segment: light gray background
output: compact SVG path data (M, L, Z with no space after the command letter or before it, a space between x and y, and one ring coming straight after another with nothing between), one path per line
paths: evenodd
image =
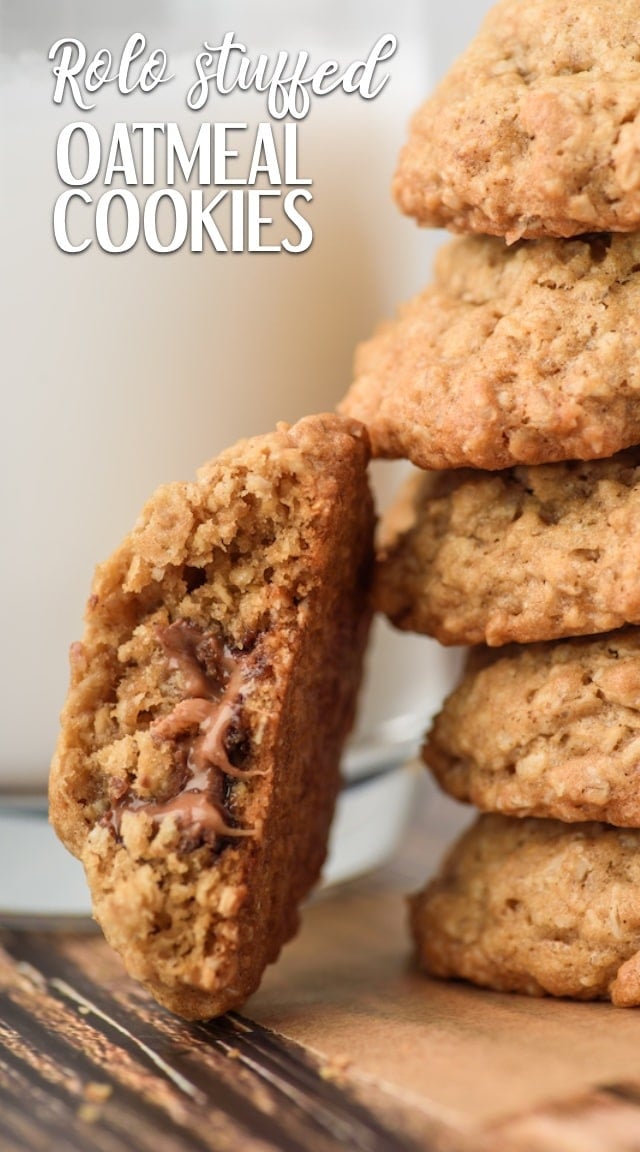
M408 36L424 44L425 72L431 85L447 68L475 32L489 5L483 0L459 0L448 3L418 0L325 0L322 5L308 5L301 0L265 4L263 0L227 0L215 3L204 0L101 0L100 4L77 0L0 0L0 70L9 60L14 66L21 53L35 54L46 52L53 39L65 34L83 37L95 44L100 31L119 42L122 29L169 29L172 43L191 47L194 27L200 29L208 13L215 13L216 26L241 27L245 20L261 32L261 37L285 48L288 38L302 48L301 31L305 22L321 19L330 41L336 29L336 38L349 41L349 27L361 22L363 10L372 29L396 32L401 44ZM63 890L82 904L83 883L78 865L64 855L41 819L36 842L26 830L27 825L16 826L13 834L5 827L0 842L0 908L24 897L15 887L16 845L22 844L30 863L29 890L39 889L37 901L45 909L50 902L59 910ZM18 693L18 704L10 703L12 716L18 708L25 732L39 720L37 646L34 642L33 691ZM1 494L13 511L20 496L20 476L3 476ZM410 225L404 221L405 236L425 253L425 259L437 244L437 237L410 233ZM12 675L11 652L4 651L3 667L6 683ZM29 468L31 446L27 439L20 449L23 466ZM47 745L55 730L55 708L45 717L48 728ZM3 403L11 405L11 381L5 381ZM374 319L373 313L362 317L363 336ZM0 168L0 193L9 175ZM64 642L60 644L60 665L65 665ZM21 557L11 554L7 562L19 565ZM0 333L1 348L12 333ZM404 125L398 124L398 142L402 139ZM363 267L356 274L366 278L368 270ZM17 110L2 109L3 118ZM12 227L14 222L5 218L4 227ZM25 637L31 622L25 619ZM11 285L5 281L5 291L11 291ZM66 623L60 631L67 635ZM133 497L136 508L140 499ZM426 281L426 270L420 275Z

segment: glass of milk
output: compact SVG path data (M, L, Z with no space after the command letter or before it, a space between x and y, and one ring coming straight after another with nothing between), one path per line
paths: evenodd
M430 88L430 44L422 0L370 0L366 6L351 0L276 1L267 6L255 0L83 4L78 0L4 0L0 4L0 124L3 165L0 181L3 266L0 319L5 386L0 464L5 559L0 572L0 610L6 672L0 697L0 788L6 793L43 792L68 678L68 644L81 634L83 609L95 563L106 557L133 525L142 504L159 483L191 478L199 465L235 440L334 406L349 386L354 345L427 280L435 241L399 215L388 190L409 115ZM53 205L63 188L56 170L56 140L64 124L89 119L106 139L115 121L176 121L188 136L204 119L254 124L267 118L264 94L235 91L192 112L184 102L204 40L216 46L231 29L251 54L308 51L312 62L364 60L382 33L397 36L397 50L379 69L390 78L375 100L338 92L316 100L298 128L298 169L312 180L313 201L304 207L315 238L304 254L275 253L151 252L142 240L124 255L107 254L94 244L79 255L64 254L53 240ZM382 781L379 772L405 762L450 684L456 658L425 638L397 634L377 621L359 719L345 762L345 776L360 781L343 799L328 876L335 878L371 865L388 852L402 825L411 787L404 776ZM174 79L151 93L122 94L113 82L94 92L92 112L80 112L68 96L56 107L49 49L60 37L76 37L86 44L88 58L106 46L116 59L132 32L143 32L149 47L165 49ZM396 486L403 465L381 464L375 467L378 496L383 504ZM87 193L103 192L99 176Z

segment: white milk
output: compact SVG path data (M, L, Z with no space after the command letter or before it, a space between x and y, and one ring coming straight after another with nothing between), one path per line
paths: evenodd
M275 423L333 407L349 384L353 347L385 315L426 281L435 241L401 218L390 201L389 182L410 112L429 88L427 43L418 2L354 5L281 3L269 6L269 24L262 5L240 1L210 10L196 3L158 6L163 26L135 20L136 5L110 8L111 29L92 28L80 5L74 25L72 5L27 5L0 28L1 220L2 235L1 342L3 365L1 484L3 539L0 606L5 671L0 699L0 784L13 787L43 785L56 736L57 716L67 689L67 646L78 635L93 568L131 527L144 500L160 482L192 477L197 466L239 437L270 430ZM155 95L122 97L111 87L95 94L96 110L86 117L101 126L117 120L265 120L264 98L233 96L189 114L184 102L191 62L205 37L214 41L232 27L253 53L286 47L311 49L315 61L335 56L346 62L366 55L381 32L397 33L400 47L387 67L392 80L373 102L339 93L317 101L299 129L301 174L312 177L314 201L307 211L316 239L304 255L153 254L141 243L124 256L106 255L95 247L80 256L63 255L54 244L51 222L54 201L61 189L55 169L55 140L63 124L84 118L71 104L54 109L48 48L59 35L84 36L90 56L99 46L121 47L130 31L145 30L150 46L166 47L178 79ZM370 689L361 714L360 734L406 713L410 720L389 729L391 741L419 729L449 683L451 658L426 639L393 636L388 629L371 657Z

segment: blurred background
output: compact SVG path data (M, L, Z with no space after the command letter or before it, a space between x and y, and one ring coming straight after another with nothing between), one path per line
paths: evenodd
M129 530L147 496L161 482L192 477L197 466L234 440L334 406L349 384L354 345L400 302L425 284L438 238L401 217L390 200L389 184L410 114L473 35L487 7L485 0L460 0L448 5L422 0L273 0L268 6L256 0L109 0L0 0L0 218L2 263L0 325L4 385L0 460L3 544L0 629L5 653L0 706L0 786L8 789L43 788L67 685L67 646L79 635L93 568ZM254 123L266 119L265 98L251 93L216 97L199 113L188 111L184 96L193 79L193 60L205 39L215 44L231 29L251 53L307 50L313 65L332 57L343 65L366 56L379 36L388 31L398 36L398 51L384 66L391 80L374 101L338 93L316 100L299 129L299 172L313 178L313 202L304 210L314 230L314 243L305 254L153 254L140 242L126 255L107 255L94 245L82 255L65 255L54 245L52 207L61 189L55 166L56 137L64 124L87 117L107 139L115 120L176 120L188 136L203 119ZM359 737L402 716L421 730L451 678L452 658L423 638L396 636L379 623ZM176 79L150 94L122 96L112 83L95 94L95 110L81 113L68 100L55 108L49 49L56 39L70 35L85 41L89 58L102 46L118 56L132 31L144 32L149 46L166 48ZM398 466L380 464L376 482L383 501L397 482ZM89 194L102 192L99 177Z

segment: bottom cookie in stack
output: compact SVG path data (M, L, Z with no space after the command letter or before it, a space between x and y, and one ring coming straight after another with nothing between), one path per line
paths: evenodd
M423 757L446 792L487 811L449 853L439 876L411 901L411 920L420 963L432 976L464 978L495 989L587 999L608 998L621 1007L640 1003L640 629L631 627L605 635L491 651L472 650L465 675L436 719L425 745Z
M494 814L481 816L450 852L437 878L411 899L411 923L421 966L432 976L461 978L499 990L588 1000L610 998L616 1006L629 1007L640 1004L640 830L620 829L599 822L568 824L556 820L522 819Z

